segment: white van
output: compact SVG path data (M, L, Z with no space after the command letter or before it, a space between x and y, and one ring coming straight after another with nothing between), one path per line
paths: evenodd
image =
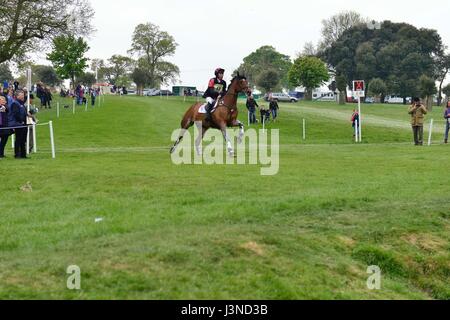
M403 104L404 100L403 97L402 97L395 95L388 95L390 96L386 96L384 102L390 104ZM411 98L406 98L407 104L410 100L411 102Z
M336 101L336 97L334 93L330 91L331 92L314 92L313 95L313 100L320 101Z

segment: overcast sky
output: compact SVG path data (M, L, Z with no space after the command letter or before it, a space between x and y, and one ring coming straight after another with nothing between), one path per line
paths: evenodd
M175 55L167 59L178 65L181 71L179 84L197 86L199 90L203 90L216 67L221 66L227 70L227 79L240 64L243 58L263 45L272 45L280 52L294 57L303 47L304 43L310 41L316 44L320 38L321 21L343 10L355 10L364 16L378 21L387 20L410 23L418 27L437 29L446 45L450 45L450 2L446 0L420 1L421 2L384 0L371 1L365 0L347 0L343 1L321 0L305 1L283 0L272 1L266 0L149 0L92 0L92 4L96 13L94 24L97 31L89 41L90 48L88 57L108 59L113 54L126 54L131 45L131 37L135 27L140 23L152 22L173 36L179 45Z

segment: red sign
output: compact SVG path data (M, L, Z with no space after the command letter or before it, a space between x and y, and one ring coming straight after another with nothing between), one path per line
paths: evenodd
M353 91L363 91L364 93L365 89L365 82L362 80L356 80L358 81L353 81Z

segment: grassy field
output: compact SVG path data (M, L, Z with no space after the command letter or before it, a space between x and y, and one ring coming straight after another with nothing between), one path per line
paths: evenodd
M57 159L51 160L48 128L38 127L39 152L26 161L15 161L9 146L6 159L1 160L0 229L0 299L366 299L450 299L450 202L449 147L442 144L443 122L437 122L432 147L416 147L411 144L412 135L405 106L364 105L364 144L354 144L349 119L354 105L339 106L333 103L317 103L281 104L280 122L267 125L280 130L280 170L277 176L260 176L260 166L249 165L239 166L173 165L169 155L170 139L189 103L176 98L106 97L105 105L85 112L81 107L74 116L69 109L63 109L58 120L54 109L38 114L41 124L53 119L56 136ZM81 291L71 291L66 288L66 269L70 264L81 267ZM382 290L367 290L368 265L379 265L382 271ZM301 141L302 118L307 120L307 141ZM442 109L435 109L428 119L442 120ZM19 190L28 182L32 184L32 193ZM103 218L103 222L95 223L95 218ZM240 119L246 123L246 115L242 114Z

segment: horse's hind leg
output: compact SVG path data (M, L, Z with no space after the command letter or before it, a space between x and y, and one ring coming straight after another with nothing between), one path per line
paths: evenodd
M177 140L170 150L170 152L172 155L175 151L177 147L181 142L183 139L186 132L193 124L193 123L190 118L186 118L182 120L181 127L182 127L179 138Z
M194 123L197 125L198 133L199 133L195 143L197 155L201 156L203 154L202 147L202 142L205 134L208 129L203 126L203 122L199 121Z

